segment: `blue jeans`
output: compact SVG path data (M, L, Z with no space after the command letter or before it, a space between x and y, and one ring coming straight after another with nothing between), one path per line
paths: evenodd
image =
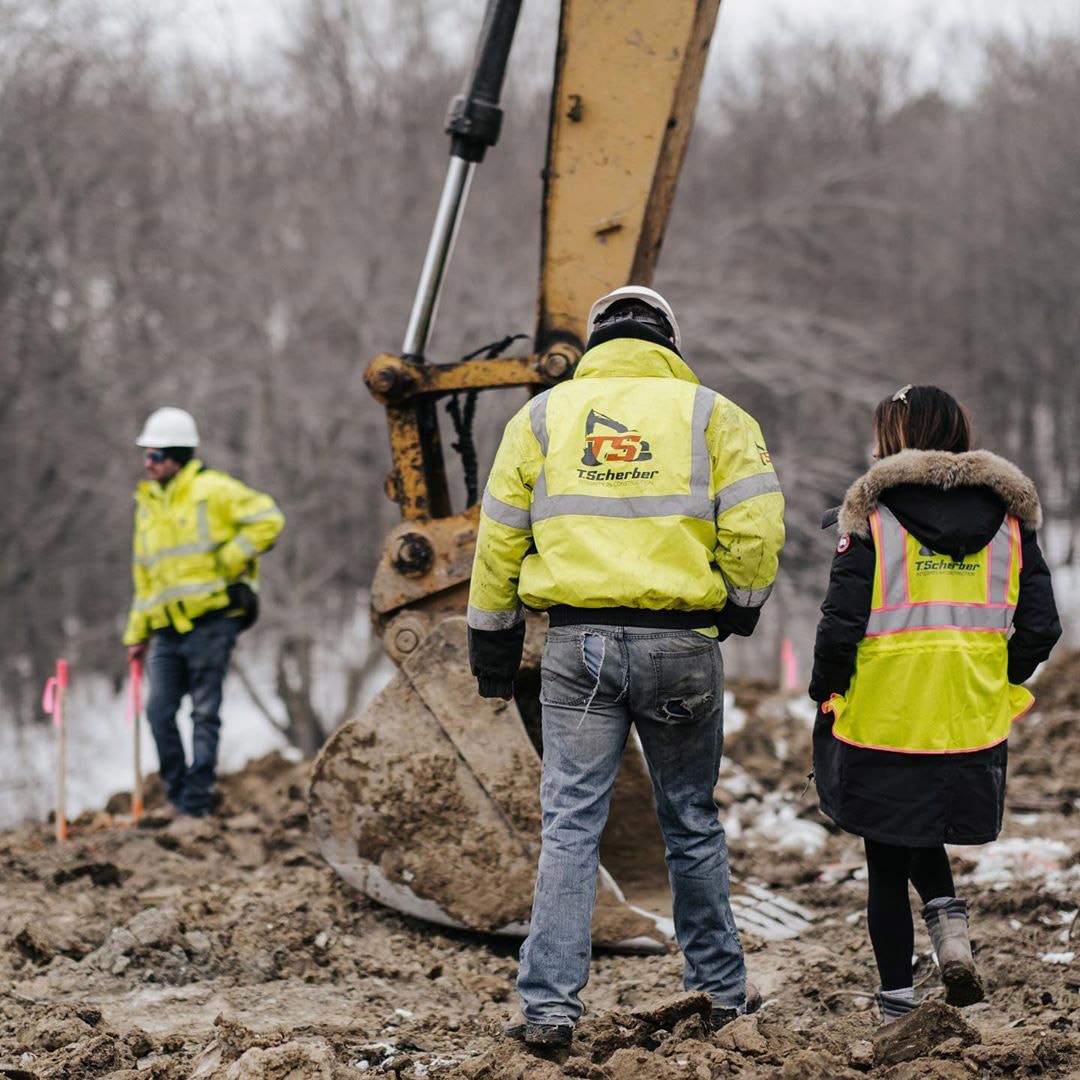
M215 778L223 683L239 628L236 618L218 618L197 622L189 633L181 634L169 629L154 633L148 664L150 687L147 714L158 752L160 773L170 802L184 813L201 816L208 812ZM176 718L184 693L191 695L193 728L193 755L191 765L187 764Z
M709 993L716 1007L742 1008L747 995L743 951L729 904L730 880L725 836L713 797L723 746L723 670L718 643L695 632L600 626L576 626L550 629L542 663L541 699L544 756L541 785L542 841L530 934L521 949L518 990L527 1021L573 1025L584 1011L579 995L588 978L591 952L590 924L595 900L599 844L623 750L632 723L636 726L651 776L658 817L665 840L676 935L685 959L685 989Z

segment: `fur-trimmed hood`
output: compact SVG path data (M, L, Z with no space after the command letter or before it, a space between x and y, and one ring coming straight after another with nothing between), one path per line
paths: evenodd
M907 449L878 461L870 470L851 485L840 509L838 522L840 534L852 534L865 538L869 536L868 516L876 507L881 496L892 489L911 486L948 492L957 489L988 489L1004 506L1005 512L1017 517L1022 525L1034 529L1042 525L1042 510L1036 490L1030 479L1012 463L988 451L979 450L956 454L942 451L927 451Z

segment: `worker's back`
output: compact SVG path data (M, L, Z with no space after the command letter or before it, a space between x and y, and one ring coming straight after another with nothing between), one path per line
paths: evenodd
M739 482L746 497L767 495L777 502L776 513L758 514L755 527L782 535L780 490L756 422L721 395L703 386L673 348L641 337L615 337L593 346L584 354L574 379L539 395L510 421L485 494L482 533L505 530L508 557L516 557L514 539L531 533L532 549L521 560L517 596L528 607L631 608L653 610L720 610L727 600L726 567L717 561L718 534L717 515L724 512L723 493ZM481 610L506 611L505 568L491 565L493 591L488 591L480 559L473 576L472 606ZM771 567L753 559L756 580L744 582L751 589L771 583L775 574L775 553ZM767 547L779 549L772 534Z

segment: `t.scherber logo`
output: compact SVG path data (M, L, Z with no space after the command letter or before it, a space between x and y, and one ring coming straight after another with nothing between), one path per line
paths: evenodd
M975 573L979 568L979 564L953 560L944 556L939 555L923 543L919 550L919 555L923 557L915 560L916 573L946 571L964 573Z
M657 475L658 470L642 470L636 466L630 469L610 469L611 464L638 463L653 460L650 445L640 434L619 421L590 409L585 426L585 446L581 462L586 468L577 470L579 477L590 480L626 480L651 479ZM609 465L605 471L593 471L602 465Z

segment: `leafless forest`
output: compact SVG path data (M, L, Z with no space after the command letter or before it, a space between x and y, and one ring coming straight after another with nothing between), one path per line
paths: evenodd
M294 21L289 48L253 71L156 50L151 27L118 28L65 1L0 0L0 485L5 499L0 568L5 635L0 670L7 715L28 718L53 656L121 674L120 628L129 597L130 501L140 462L131 442L145 413L162 403L185 405L198 416L208 460L275 494L290 520L280 548L266 561L268 605L259 631L296 653L349 619L367 582L395 509L381 493L388 458L383 410L366 395L361 374L371 355L399 345L445 165L444 109L463 79L465 57L439 39L434 0L397 0L393 25L375 27L358 0L307 0ZM761 656L786 617L808 620L824 587L830 549L817 524L865 462L871 404L905 382L937 381L972 407L981 444L1015 459L1040 485L1049 519L1067 531L1080 519L1077 433L1080 331L1080 42L1035 35L983 40L969 87L949 95L912 76L911 59L897 45L787 34L707 84L656 282L679 308L688 357L704 379L760 418L789 499L789 545ZM449 360L532 323L547 105L542 78L511 78L504 137L479 174L441 309L431 357ZM483 472L511 402L482 413ZM551 62L519 41L518 52L541 70Z

